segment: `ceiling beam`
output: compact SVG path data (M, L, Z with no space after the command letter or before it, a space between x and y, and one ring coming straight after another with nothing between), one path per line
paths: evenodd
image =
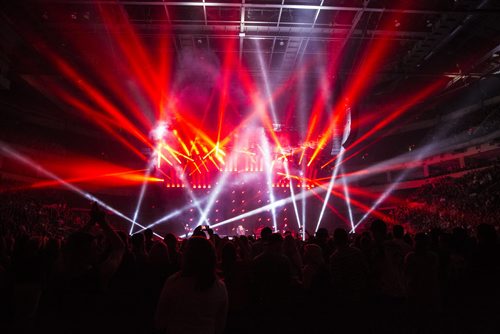
M413 9L383 8L377 8L373 7L365 8L361 6L329 6L294 4L269 4L245 3L207 2L196 2L182 1L178 2L166 1L132 1L98 0L95 1L91 0L51 0L46 3L77 4L81 4L90 5L94 4L142 6L143 5L154 6L156 5L161 6L165 5L170 6L207 7L213 7L254 8L261 9L265 8L284 9L300 9L336 11L357 11L364 10L367 12L377 12L409 14L420 14L424 15L441 14L482 14L487 15L500 13L500 8L492 8L488 9L478 8L450 10Z
M205 25L208 25L206 6L204 4L203 9L204 17ZM205 3L205 0L202 0L203 3Z
M311 26L311 31L315 28L316 24L318 18L322 7L324 3L324 0L321 0L320 4L320 8L316 10L316 11L313 22ZM299 51L298 59L299 63L302 59L308 46L310 40L309 36L302 47L301 51Z
M266 39L296 37L307 37L313 40L329 41L330 40L341 40L345 39L346 34L350 31L350 27L341 28L337 27L321 28L310 28L308 33L304 33L304 28L300 27L254 26L245 21L245 38ZM187 24L157 25L138 23L134 24L138 33L145 36L164 35L173 35L180 36L184 34L211 37L238 37L241 21L236 21L237 25L228 25L222 24L205 26L201 20L200 24ZM368 30L358 29L354 29L350 35L350 39L358 39L377 38L382 37L397 40L419 40L423 39L427 36L428 32L406 31ZM86 24L70 23L58 24L60 23L49 23L48 27L52 29L59 30L63 29L68 32L81 33L94 33L98 31L106 29L106 25L99 23ZM118 32L122 30L122 26L118 24L114 24L110 29L114 29Z
M240 19L239 46L239 59L240 63L242 62L242 58L244 45L245 27L245 7L243 7L245 3L245 0L242 0L241 5Z
M281 18L283 10L283 6L285 2L285 0L282 0L282 4L281 2L282 7L280 7L279 14L277 22L277 25L275 26L279 27L281 20Z

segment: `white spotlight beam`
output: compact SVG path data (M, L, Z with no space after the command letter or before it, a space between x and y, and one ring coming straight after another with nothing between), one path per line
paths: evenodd
M302 184L301 197L303 198L302 203L302 240L305 241L306 233L306 216L307 202L304 197L306 192L305 184L301 180ZM306 164L304 161L302 164L302 175L306 175L305 171L306 169Z
M212 229L213 228L233 222L245 218L250 217L254 215L259 213L264 212L273 208L280 207L286 204L291 202L291 198L289 197L290 198L277 200L272 204L264 205L266 206L261 207L240 215L231 218L219 223L212 225Z
M370 208L362 217L356 224L352 229L351 232L354 233L356 228L367 218L368 218L371 213L394 191L398 185L406 176L412 168L407 168L402 172L400 173L394 182L389 185L389 186L381 195Z
M142 203L146 191L147 185L147 179L150 176L152 168L154 164L154 162L151 158L151 161L149 161L148 166L145 173L145 178L142 183L135 211L133 217L133 221L136 222ZM134 230L135 224L131 224L129 232L129 235L132 235Z
M348 211L349 219L351 226L351 230L354 234L355 231L355 228L353 216L352 209L350 201L350 195L348 189L347 183L345 178L341 178L343 186L345 200ZM342 170L342 173L344 173L344 170Z
M55 174L47 170L41 166L31 159L11 148L7 145L1 142L0 143L0 150L4 152L8 156L18 161L48 177L58 182L62 185L69 190L81 195L81 196L97 203L101 206L120 217L142 228L145 227L126 216L124 214L110 206L101 200L87 192L72 184L65 181ZM161 237L158 233L153 233L159 237Z
M268 170L266 165L266 179L268 187L269 197L270 203L272 206L275 202L274 190L272 184L272 166L270 166ZM271 213L273 221L273 226L275 233L277 230L277 224L276 211L274 205L271 209ZM270 163L266 163L267 166Z
M269 83L269 79L264 61L260 44L260 40L253 40L256 45L257 53L257 57L259 64L263 80L266 93L267 100L271 113L273 123L278 123L273 99ZM263 144L264 149L266 150L265 155L266 159L265 159L267 178L269 197L271 204L273 204L275 200L274 193L272 185L272 167L270 163L272 160L270 153L269 145L265 139L264 140L265 136L262 136ZM273 206L272 211L272 215L274 231L277 231L277 222L275 209Z
M411 166L413 167L408 167L401 172L393 183L392 182L389 186L374 203L370 208L361 218L352 229L351 232L354 233L356 228L379 206L396 188L401 181L405 178L407 174L417 166ZM416 154L416 161L419 161L430 154L434 149L434 145L430 144L419 150L418 154Z
M432 143L415 150L378 163L358 172L345 176L348 181L355 180L359 180L381 172L385 172L389 170L399 170L403 168L414 168L422 166L421 161L423 159L443 153L465 148L484 143L499 137L500 135L500 129L490 134L472 140L468 139L469 135L465 134L462 136L455 136L438 142L436 141Z
M338 172L344 152L344 148L342 147L340 151L333 171L331 180L330 180L323 204L317 224L315 230L316 233L320 225L327 205L333 189Z
M273 226L275 233L277 230L277 225L276 212L274 204L275 203L274 190L272 186L272 180L273 176L272 171L273 167L271 162L272 160L269 144L266 139L264 135L264 130L262 127L262 133L261 137L262 147L259 146L259 148L263 154L264 158L264 162L266 171L266 181L268 189L269 195L269 199L271 207L271 213L273 221Z
M350 232L354 232L357 227L379 206L397 187L400 182L405 178L410 171L418 166L411 166L413 167L408 167L401 172L393 183L392 182L389 186L374 203L370 208L361 218L356 224ZM415 161L419 161L428 156L431 155L431 152L434 151L435 145L433 144L429 144L418 151L415 158Z
M269 171L266 171L266 179L268 186L270 205L274 205L275 201L274 190L272 186L272 167L270 167ZM272 206L271 211L271 213L273 221L273 227L275 232L277 232L277 224L276 211L276 207Z
M199 202L186 205L185 206L181 208L168 213L166 215L150 224L145 227L137 232L135 233L139 233L143 231L148 228L151 228L162 223L178 216L187 210L200 205L200 204L206 200L206 198L202 199L197 201Z
M256 46L257 52L257 57L259 64L259 65L263 79L267 97L268 102L270 107L273 123L277 123L277 118L274 104L273 100L267 72L266 67L266 66L263 59L262 52L260 44L260 40L254 40Z
M305 241L306 227L306 201L304 200L302 200L302 240ZM301 196L304 197L305 191L305 187L302 187Z
M310 110L306 107L307 101L306 95L308 91L305 85L304 78L301 74L297 81L298 88L299 94L299 103L297 108L299 119L302 125L306 125L309 123L308 110ZM306 219L307 201L304 200L301 202L302 206L301 210L302 216L302 240L305 241L306 233ZM304 147L301 156L301 161L303 158L301 165L301 176L306 176L307 167L305 159L303 159L306 150ZM308 129L304 126L300 126L300 134L304 141L306 141ZM299 180L300 183L302 183L301 192L303 196L306 190L304 180ZM319 10L317 14L319 14Z
M140 233L149 228L151 228L162 223L171 219L175 217L180 215L184 210L176 210L174 211L169 213L163 217L152 223L144 227L140 230L135 233Z
M289 174L288 161L285 161L284 164L286 174L290 181L289 185L290 187L291 196L295 214L296 216L297 222L299 229L301 228L301 224L298 210L295 198L295 192L293 186L292 180L293 179L289 178Z
M392 192L396 187L398 182L404 178L402 177L401 176L400 180L396 180L396 182L392 183L382 194L370 208L354 226L352 227L351 232L354 233L356 228L379 206Z
M250 217L256 214L263 212L291 203L293 201L291 197L284 198L277 201L273 204L269 204L237 216L231 218L219 223L215 224L210 227L214 228L223 225L245 218ZM315 194L311 189L306 192L301 193L299 197L298 195L298 200L304 201L309 197ZM316 194L325 191L326 183L320 186Z
M199 220L197 224L197 226L201 225L204 221L207 221L208 215L212 208L217 198L224 187L227 179L230 173L228 172L223 172L221 177L218 180L215 186L211 195L208 199L207 205L206 205L204 210L203 210Z
M175 170L180 179L183 183L188 194L194 205L198 211L201 218L203 215L203 211L199 204L200 202L196 197L190 185L186 180L183 171L179 168L180 167L176 165ZM208 219L205 219L205 222L209 225Z
M452 150L464 147L470 147L478 143L484 143L491 139L497 138L500 134L500 130L491 133L485 136L472 140L468 140L468 135L454 136L438 142L436 142L436 138L440 139L445 138L452 129L454 125L453 123L448 123L433 136L432 143L426 145L410 154L406 154L402 156L394 158L386 162L373 166L379 168L384 166L401 160L405 161L420 161L425 158L439 153L452 151ZM382 194L372 206L358 222L355 226L354 229L358 227L395 189L400 182L405 178L409 171L420 166L417 164L409 166L400 173L396 179Z

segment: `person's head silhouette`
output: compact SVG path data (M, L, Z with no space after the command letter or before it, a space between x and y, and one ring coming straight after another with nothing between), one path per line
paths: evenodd
M211 242L205 238L198 236L194 236L188 240L186 248L183 255L182 276L193 277L196 279L197 288L203 291L209 288L213 285L215 280L216 256L215 250Z

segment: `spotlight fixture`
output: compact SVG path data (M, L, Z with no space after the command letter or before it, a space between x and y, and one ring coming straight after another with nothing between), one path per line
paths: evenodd
M394 25L396 28L400 27L401 23L396 19L395 21L394 19Z
M245 32L240 32L239 35L239 37L245 37L246 36Z
M167 132L167 126L166 122L160 121L157 125L151 132L151 134L156 141L159 141L163 139Z

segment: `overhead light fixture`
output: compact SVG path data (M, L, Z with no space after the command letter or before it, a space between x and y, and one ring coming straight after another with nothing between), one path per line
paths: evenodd
M245 37L246 36L245 32L240 32L239 35L239 37Z

